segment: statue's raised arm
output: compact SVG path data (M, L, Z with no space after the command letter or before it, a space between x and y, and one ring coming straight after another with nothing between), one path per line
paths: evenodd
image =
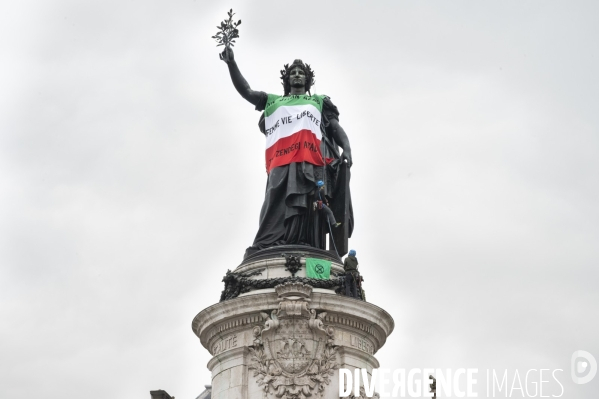
M253 91L248 83L241 73L237 64L234 58L234 52L228 45L220 55L220 59L224 61L227 65L230 73L231 79L236 89L242 97L255 106L256 106L263 97L264 93L260 91Z

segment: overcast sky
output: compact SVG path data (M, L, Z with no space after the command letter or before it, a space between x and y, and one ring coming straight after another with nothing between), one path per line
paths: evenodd
M264 138L257 128L259 113L236 93L211 37L231 6L243 22L235 52L239 67L253 89L282 94L278 70L298 57L311 64L317 75L313 93L329 95L338 108L353 149L352 190L356 223L350 246L357 250L368 300L386 309L396 321L395 330L377 356L383 368L474 367L525 372L532 368L564 369L558 376L568 399L597 398L599 379L578 387L570 380L570 355L581 348L599 357L599 111L599 4L595 1L231 1L22 1L3 3L0 16L0 398L149 398L149 390L164 389L179 399L194 399L211 380L206 365L210 357L190 328L195 314L218 301L225 272L236 267L255 236L265 185Z

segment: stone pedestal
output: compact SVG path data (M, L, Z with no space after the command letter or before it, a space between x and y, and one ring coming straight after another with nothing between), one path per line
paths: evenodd
M380 367L374 355L383 346L394 325L393 320L386 311L367 302L337 294L335 290L335 279L326 283L305 278L304 257L332 260L332 273L344 271L340 260L329 252L303 247L285 247L259 252L247 259L228 276L237 280L227 296L237 296L204 309L193 320L192 327L200 342L214 356L207 365L212 373L212 399L304 399L308 397L334 399L339 397L339 368L364 368L370 370Z

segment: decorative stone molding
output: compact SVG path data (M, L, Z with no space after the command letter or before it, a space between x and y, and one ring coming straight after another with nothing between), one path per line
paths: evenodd
M193 330L200 340L203 346L211 352L218 341L227 337L231 334L238 332L247 331L247 337L243 339L240 335L238 345L251 345L252 329L256 326L264 327L263 311L269 313L274 309L278 309L281 301L276 292L267 292L225 301L206 308L196 316L192 324ZM374 354L384 345L386 338L393 330L394 326L393 321L387 312L373 304L337 295L317 292L313 292L311 296L310 307L316 309L322 314L327 313L321 317L323 323L336 329L338 335L347 333L347 341L344 345L351 346L349 334L366 338L373 346L372 350Z
M243 327L247 325L252 325L261 322L261 317L259 313L255 313L257 314L248 315L241 317L236 318L219 324L213 328L211 330L207 338L210 339L216 335L220 336L232 330Z
M243 273L232 272L228 269L222 280L225 284L225 288L221 293L220 302L225 300L234 298L238 296L242 293L248 292L249 288L247 284L243 284L243 282L253 276L261 275L265 268L259 269Z
M331 324L350 327L350 328L360 330L367 334L374 336L378 340L383 339L383 335L376 329L374 324L369 324L362 322L354 317L349 317L334 313L330 312L328 313L332 313L326 316L325 321Z
M301 298L309 300L313 290L311 286L298 282L293 281L289 281L275 287L275 291L276 291L279 298Z
M221 294L221 302L238 297L240 294L249 292L253 290L269 288L273 288L284 283L291 282L307 284L315 288L319 288L332 289L339 294L344 293L344 279L340 277L333 278L328 280L308 278L304 277L282 277L267 279L252 279L246 276L228 271L222 280L225 284L225 287Z
M336 348L333 344L334 340L334 329L324 325L323 320L327 312L317 313L316 309L310 309L308 305L312 291L312 287L296 282L290 282L275 287L279 300L279 307L269 313L261 312L265 324L253 328L254 345L248 347L252 361L249 366L258 385L262 387L263 399L267 399L270 393L281 399L304 399L315 394L322 398L325 388L338 365L337 361Z

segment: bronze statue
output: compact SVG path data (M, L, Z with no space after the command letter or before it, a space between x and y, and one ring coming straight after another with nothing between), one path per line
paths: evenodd
M351 148L347 135L339 123L339 111L327 96L311 94L310 90L314 82L314 73L309 65L297 59L290 65L285 65L281 75L284 92L282 96L253 90L242 75L235 60L232 48L227 44L220 57L228 66L233 85L242 97L255 106L256 110L263 112L259 122L260 131L266 136L266 168L268 176L264 203L260 215L260 225L252 246L247 249L246 257L259 250L279 245L302 244L322 249L326 248L326 233L331 235L329 248L341 256L347 253L348 241L353 229L353 217L349 188L349 169L352 164ZM327 217L312 206L318 200L317 196L323 192L335 217ZM336 220L338 226L331 226L329 219ZM321 192L317 184L320 180L324 187ZM239 36L233 26L231 32Z

